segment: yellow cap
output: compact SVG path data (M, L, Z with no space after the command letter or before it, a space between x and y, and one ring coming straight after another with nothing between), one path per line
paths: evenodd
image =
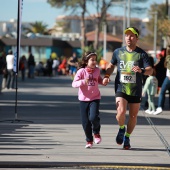
M127 31L131 31L133 34L137 35L138 38L139 34L133 27L128 27L130 28L125 29L124 33L126 34Z

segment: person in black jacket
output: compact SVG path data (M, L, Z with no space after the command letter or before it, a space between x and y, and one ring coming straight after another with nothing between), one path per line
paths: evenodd
M51 57L50 55L50 57L47 61L46 66L47 74L50 78L52 75L52 69L53 61Z
M30 51L28 59L28 78L34 78L34 75L35 63L34 57Z
M163 82L166 76L166 67L165 69L164 64L166 53L166 51L165 53L163 48L161 51L162 52L157 55L157 60L155 64L154 65L156 72L156 77L158 80L158 94L160 93Z
M7 74L6 63L4 55L4 52L1 52L0 55L0 93L2 89L2 84L4 75Z

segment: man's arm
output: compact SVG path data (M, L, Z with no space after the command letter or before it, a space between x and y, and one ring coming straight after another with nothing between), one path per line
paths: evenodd
M115 67L116 66L111 63L109 63L106 69L106 73L103 80L103 85L107 85L110 81L110 76L113 72Z
M113 73L115 66L111 63L109 63L106 69L106 76L107 74L110 75Z
M133 66L132 69L132 71L142 73L145 75L152 75L153 73L153 68L150 66L149 66L145 68L141 68L138 66Z

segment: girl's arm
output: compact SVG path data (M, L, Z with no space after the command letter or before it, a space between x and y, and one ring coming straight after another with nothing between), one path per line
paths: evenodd
M84 79L84 77L82 73L83 70L81 69L79 70L78 70L76 74L72 83L72 87L77 88L81 87L82 86L87 85L87 81L89 80Z
M98 78L98 83L102 85L104 85L103 83L103 79L100 74Z

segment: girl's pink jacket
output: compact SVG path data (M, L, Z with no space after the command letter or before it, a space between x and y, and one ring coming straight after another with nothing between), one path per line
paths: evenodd
M92 74L89 74L85 68L82 68L78 70L76 74L72 83L72 87L77 88L79 88L78 95L78 99L81 101L90 101L98 99L101 99L101 97L98 85L99 84L103 85L102 80L103 80L101 76L100 75L100 69L96 67L93 72ZM86 79L88 79L88 83L87 85Z

